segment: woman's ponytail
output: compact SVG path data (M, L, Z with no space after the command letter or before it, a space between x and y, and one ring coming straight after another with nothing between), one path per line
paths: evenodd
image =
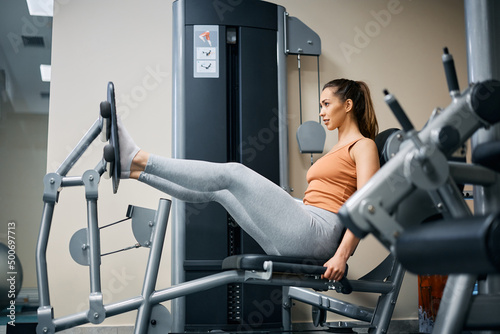
M363 96L364 104L364 112L359 114L357 119L358 121L358 125L362 134L366 137L373 139L375 139L375 137L378 133L378 123L374 109L371 97L370 90L368 86L365 82L361 81L357 81L360 87L360 90Z

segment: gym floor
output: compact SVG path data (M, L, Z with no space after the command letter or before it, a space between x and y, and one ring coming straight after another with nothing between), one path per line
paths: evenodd
M21 308L16 308L16 313L15 326L7 325L10 320L6 311L0 312L0 334L36 334L37 310L37 306L24 306ZM118 327L104 326L94 327L90 325L84 327L78 327L66 330L58 333L67 334L133 334L134 330L133 326L124 326ZM387 334L415 334L419 332L418 320L392 320ZM291 333L310 334L333 333L343 333L340 331L332 331L325 327L316 327L311 323L294 323L294 331ZM251 333L260 334L287 334L290 332L283 332L276 329L265 331L256 331ZM368 328L360 328L350 333L368 333ZM207 334L207 332L190 332L192 334ZM222 331L212 331L208 333L227 333ZM243 332L249 334L251 332Z
M354 332L342 331L331 331L326 328L317 328L307 323L302 324L294 324L295 329L292 333L275 330L269 331L262 331L252 332L252 334L300 334L345 333L368 333L368 329L358 329ZM124 326L122 327L78 327L59 332L62 334L133 334L135 329L131 326ZM392 322L387 334L418 334L418 321L413 321L397 320ZM0 325L0 334L36 334L36 323L16 323L16 326L4 325ZM207 334L207 332L188 332L192 334ZM208 333L226 333L228 332L216 331L212 331ZM250 332L245 332L243 333L250 334Z

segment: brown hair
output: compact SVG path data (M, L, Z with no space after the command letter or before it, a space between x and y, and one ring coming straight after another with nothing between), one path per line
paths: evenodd
M355 81L347 79L336 79L324 84L323 91L327 88L335 88L334 94L344 102L348 99L353 100L353 107L354 115L357 121L359 129L362 135L369 138L374 139L378 132L378 124L373 105L369 88L365 82L361 81Z

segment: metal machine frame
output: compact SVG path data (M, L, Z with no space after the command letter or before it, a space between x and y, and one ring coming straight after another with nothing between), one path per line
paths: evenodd
M173 224L172 287L155 292L155 287L171 204L169 200L161 199L156 211L129 205L126 216L130 219L137 245L128 248L146 247L150 249L141 295L116 303L104 305L101 287L101 257L109 254L100 254L100 229L112 225L98 226L97 210L98 186L103 175L111 178L114 193L118 189L120 172L114 85L109 82L106 101L101 104L101 115L57 170L44 178L44 205L36 255L37 273L40 300L37 333L52 333L87 323L100 324L108 317L138 309L135 333L159 333L184 331L183 296L232 283L244 283L283 286L283 329L291 330L291 299L300 300L313 306L320 316L316 324L326 325L326 311L338 313L363 322L363 324L345 323L327 326L341 328L368 327L381 333L387 330L405 271L390 257L362 279L355 281L330 282L319 278L325 269L320 262L316 266L285 263L283 259L266 260L264 264L249 269L237 266L216 274L186 282L178 268L182 267L184 231L182 224ZM90 281L89 310L56 319L50 301L46 253L54 209L63 188L83 185L87 201L88 227L75 232L70 242L70 254L77 263L89 267ZM289 191L287 161L288 139L286 121L286 54L320 55L321 43L318 36L297 19L288 15L283 8L278 6L278 30L277 35L279 110L279 152L282 165L280 185ZM315 299L303 288L312 288L323 291L333 289L343 293L350 293L352 284L355 291L380 294L378 306L374 309L349 304L317 293ZM81 176L67 176L72 167L95 139L100 136L103 142L109 141L104 150L104 157L95 168L87 171ZM178 109L182 109L185 97L181 89L173 89L174 157L183 158L182 133L184 118ZM173 7L178 31L182 31L183 16L175 13L182 11L183 1L177 1ZM181 219L183 214L183 202L173 201L174 218ZM174 67L185 68L183 57L174 52ZM160 303L171 299L174 318ZM175 34L173 45L182 50L183 37ZM182 76L174 72L174 87L182 86ZM281 270L273 272L273 267L280 264Z
M369 273L357 280L348 280L351 286L353 291L367 293L380 294L377 303L374 308L360 306L313 291L301 287L293 286L283 288L283 309L284 307L283 320L284 330L291 331L291 312L292 300L296 300L313 306L313 325L327 327L334 332L338 330L344 331L363 328L369 330L369 333L387 333L399 293L404 276L405 271L399 263L395 261L393 256L389 255L385 260ZM338 314L356 321L347 321L327 322L327 312Z
M389 152L390 160L366 185L349 199L339 214L348 228L361 238L372 232L408 270L450 274L434 330L439 333L460 333L463 328L500 328L499 259L498 252L500 221L496 215L499 209L498 172L479 165L449 163L446 158L473 135L473 151L484 143L497 142L500 138L499 126L500 116L496 110L500 104L500 62L495 58L500 53L494 39L500 31L496 16L500 13L500 6L489 0L465 0L468 44L470 86L460 94L449 53L443 54L452 103L429 121L422 131L416 132L394 96L387 93L386 100L402 124L404 132L396 136ZM36 254L37 276L40 303L38 313L37 334L50 333L87 323L100 324L105 318L138 309L135 333L164 333L170 329L171 315L160 303L200 291L234 282L283 286L283 325L285 330L291 330L290 300L301 300L314 306L319 313L318 323L324 323L324 311L333 311L368 323L371 332L384 333L388 327L403 275L403 267L392 260L385 261L372 273L357 281L330 282L320 279L322 266L302 266L273 260L265 261L259 270L238 267L199 279L174 285L155 292L156 281L171 202L162 198L156 211L131 206L127 215L131 219L138 245L150 248L142 292L138 296L108 305L103 304L100 269L100 242L97 212L98 186L102 175L108 172L113 180L113 191L117 191L120 171L114 100L114 87L109 84L107 104L101 105L101 115L58 169L44 178L44 205ZM55 320L50 301L46 254L53 212L62 188L84 186L87 201L88 227L82 232L78 231L71 243L71 254L78 263L89 266L90 280L89 310ZM425 192L445 219L460 219L458 227L475 233L463 235L447 221L440 223L410 228L399 214L410 201L413 206L417 203L412 196ZM381 293L377 308L372 310L347 303L303 289L304 287L325 290L345 291L349 286L354 291ZM67 176L71 168L101 132L105 140L110 142L104 159L81 176ZM454 182L467 182L481 186L475 190L476 218L472 215ZM442 250L437 258L424 257L427 253L421 248L412 253L413 246L426 241L429 250ZM472 291L479 275L487 275L479 294L473 297ZM457 247L457 242L477 245L464 253ZM465 263L456 252L478 260ZM174 100L184 100L183 92L174 92ZM492 48L483 52L479 45ZM181 231L175 230L174 241ZM177 64L183 60L176 57ZM341 323L339 327L350 327Z
M448 163L447 159L459 146L472 137L473 158L479 145L486 143L498 144L500 115L497 110L500 105L500 54L496 41L500 28L497 19L500 12L500 7L495 1L483 0L465 0L470 85L464 92L460 93L451 55L445 50L443 57L452 103L429 121L421 131L416 132L393 95L386 92L386 100L405 130L403 136L405 140L391 152L392 158L369 182L366 186L349 199L339 213L345 225L361 238L371 232L393 253L406 269L420 274L450 274L447 282L434 329L438 333L460 333L463 328L482 329L500 329L500 297L498 285L500 266L497 246L500 242L498 213L499 207L498 170L493 163L486 167L476 164ZM416 191L426 192L445 218L442 222L411 228L392 213L403 204L408 197ZM470 211L455 183L475 184L475 217ZM482 275L488 275L486 280L480 280L480 286L486 281L487 288L473 296L474 285ZM498 161L498 153L492 152L486 160Z
M61 165L56 172L47 174L44 179L43 212L36 252L37 278L40 303L38 310L37 334L53 333L87 323L101 324L106 318L138 309L134 333L141 334L165 333L171 331L173 319L168 310L159 303L231 283L239 283L282 286L284 295L283 302L283 329L291 330L290 300L295 299L311 304L321 312L331 311L366 322L362 327L368 327L379 333L384 333L388 328L404 273L403 269L390 257L362 279L352 282L345 278L338 282L320 279L326 268L322 266L323 262L304 259L294 259L259 255L265 259L256 266L246 267L238 263L217 274L174 285L168 288L156 291L156 283L171 204L170 200L160 199L157 211L129 205L126 216L132 220L132 230L138 244L128 248L146 247L150 248L142 291L138 296L110 304L104 305L101 284L101 257L109 254L100 254L100 229L107 226L99 227L97 211L98 188L102 175L111 177L114 192L118 190L120 169L119 147L116 112L114 97L114 85L110 82L108 86L108 100L101 104L101 115ZM50 300L46 254L54 209L63 188L84 186L87 203L88 227L75 232L70 242L70 254L77 263L89 267L90 282L89 307L86 311L55 319ZM320 291L335 290L341 293L356 291L381 294L377 308L373 310L336 300L318 293L315 298L303 288L312 288ZM103 141L109 141L104 150L104 158L92 169L86 171L80 176L66 176L72 167L100 134ZM344 324L332 327L351 328L360 325ZM325 317L323 312L323 320L317 324L323 324Z

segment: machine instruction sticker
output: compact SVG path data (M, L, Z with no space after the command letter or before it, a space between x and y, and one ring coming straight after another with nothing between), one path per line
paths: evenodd
M195 78L219 78L219 26L215 25L194 25L193 33L194 31L194 57L193 72Z

